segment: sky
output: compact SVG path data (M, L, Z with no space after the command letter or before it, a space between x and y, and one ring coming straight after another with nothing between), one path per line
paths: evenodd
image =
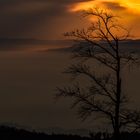
M76 28L79 28L86 25L86 22L91 22L87 19L83 19L81 15L80 11L85 10L89 8L98 7L104 9L108 9L110 10L121 17L121 20L123 20L127 28L131 29L132 34L137 38L140 38L139 31L140 33L140 0L0 0L0 10L1 8L0 17L0 38L34 38L39 39L54 40L63 39L63 33L69 31L70 31Z

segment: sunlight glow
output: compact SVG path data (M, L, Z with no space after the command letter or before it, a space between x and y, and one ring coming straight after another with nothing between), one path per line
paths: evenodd
M103 3L111 3L112 5L112 10L113 8L113 4L116 5L114 4L118 4L117 6L123 7L127 9L127 10L132 12L135 13L140 14L140 1L138 0L115 0L117 1L111 0L93 0L95 1L81 2L80 2L72 6L70 9L71 12L75 12L83 10L86 10L90 8L97 7L107 8L105 4Z
M87 10L91 8L98 8L106 11L113 12L113 14L117 15L118 16L122 19L124 19L120 21L120 24L122 24L131 29L132 29L133 33L135 37L140 37L140 4L140 0L95 0L87 1L85 0L85 2L77 2L77 3L72 5L69 7L69 11L75 13L75 12L79 12L85 10ZM94 19L91 17L89 17L89 20L93 21Z
M138 0L137 1L133 0L124 0L124 5L127 5L125 6L133 12L135 13L139 12L137 13L140 14L140 2L138 2Z

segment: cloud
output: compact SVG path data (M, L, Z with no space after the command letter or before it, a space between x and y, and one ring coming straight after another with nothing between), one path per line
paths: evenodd
M63 38L62 34L67 31L69 31L73 29L74 28L80 28L83 24L79 16L76 12L71 12L70 13L69 8L77 3L82 2L86 2L93 1L97 3L102 7L103 6L109 9L113 10L122 15L126 15L127 11L122 14L122 11L126 11L127 8L123 6L116 2L105 2L101 1L93 0L0 0L0 10L1 8L0 17L0 38L27 38L48 39L56 39ZM128 15L128 13L126 17L127 19Z
M74 13L69 13L68 8L68 6L75 3L80 2L87 1L85 0L0 0L0 10L1 8L0 17L0 21L1 19L0 26L0 37L6 37L10 38L11 37L15 38L19 37L19 38L23 37L24 38L42 38L46 39L51 38L56 38L59 36L64 32L63 28L66 28L63 26L69 26L69 20L73 21L74 24L75 22Z
M127 8L125 6L121 6L120 3L116 2L102 2L102 4L106 6L108 8L112 10L126 10Z

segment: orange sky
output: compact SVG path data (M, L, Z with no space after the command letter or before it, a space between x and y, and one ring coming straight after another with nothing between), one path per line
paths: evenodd
M79 12L79 11L89 9L87 8L99 7L99 8L112 10L113 12L114 13L121 17L121 22L123 21L124 25L129 29L131 29L132 34L136 36L138 38L140 38L140 0L0 0L0 10L1 8L0 17L1 20L0 25L0 38L33 38L38 39L53 40L64 39L63 34L65 32L70 31L74 29L85 27L88 25L84 23L88 22L84 20Z
M76 4L75 3L71 9L71 11L77 11L83 9L85 10L96 6L97 7L109 8L112 9L110 8L115 9L120 9L120 10L124 8L125 10L125 7L127 11L135 13L140 13L140 1L138 0L114 0L116 1L112 0L92 0L90 1L80 2Z
M84 10L86 10L90 8L95 8L95 7L112 11L114 14L120 17L121 17L121 22L125 24L125 25L129 30L130 28L132 33L136 38L140 38L140 0L92 0L90 1L80 2L72 5L69 7L69 11L72 12L78 12Z

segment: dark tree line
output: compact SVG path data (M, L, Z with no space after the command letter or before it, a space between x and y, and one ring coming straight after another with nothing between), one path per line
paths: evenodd
M137 65L139 59L136 53L128 51L126 52L122 51L120 43L130 38L129 31L119 24L118 18L111 13L98 9L91 9L84 12L84 17L92 17L94 20L89 28L85 29L78 30L78 29L71 32L66 33L65 36L69 37L76 41L75 50L74 48L73 54L76 61L78 57L78 63L70 66L65 72L73 75L74 78L81 77L86 77L90 80L90 84L85 87L80 87L80 81L76 84L56 89L58 90L56 97L72 97L74 102L73 103L73 107L78 107L78 113L82 119L86 119L96 113L100 117L106 118L112 126L114 137L115 140L119 140L120 136L120 132L123 130L128 130L132 132L132 133L138 131L140 127L140 112L137 110L133 110L128 108L128 96L126 92L121 89L123 89L122 84L123 80L122 75L125 69L132 65ZM104 70L104 72L99 72L94 68L95 62L100 64Z
M73 135L69 134L70 135L62 134L53 134L49 135L45 133L37 132L35 130L33 131L28 131L24 129L20 129L13 127L4 126L0 126L0 140L20 140L33 140L59 140L57 139L66 140L97 140L113 140L113 138L111 134L105 132L89 133L89 136L85 137L82 137L77 135ZM135 133L131 134L127 132L124 132L120 134L120 140L139 140L140 138L140 133Z
M66 140L66 139L69 140L75 139L80 140L89 140L91 139L87 137L83 137L76 135L71 135L59 134L55 134L47 135L49 134L34 131L30 131L23 129L18 129L14 127L2 126L0 126L0 140L14 140L12 139L17 140L59 140L57 139Z

